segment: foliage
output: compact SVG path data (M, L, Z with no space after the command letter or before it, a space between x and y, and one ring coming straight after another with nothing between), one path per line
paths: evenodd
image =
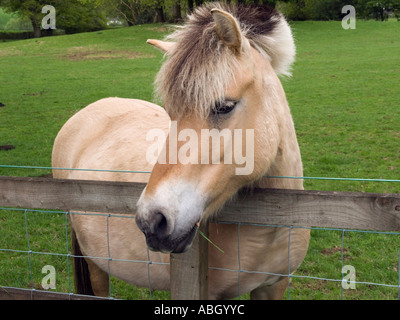
M106 19L104 11L89 4L83 5L77 0L57 0L55 2L61 2L54 5L57 11L57 22L58 26L66 31L66 33L72 33L92 31L104 29L106 26Z
M4 28L4 30L18 30L29 31L33 31L31 22L30 21L27 17L12 17L7 23Z
M291 0L287 1L278 1L277 6L289 19L294 20L340 20L343 16L341 9L346 5L353 5L356 10L357 17L370 19L371 18L378 20L385 20L391 15L399 17L400 9L400 0L383 0L379 1L373 0L322 0Z
M15 31L33 31L31 22L30 22L29 18L25 17L21 17L17 14L13 13L5 13L0 7L0 30Z
M121 19L125 20L130 25L134 25L152 22L165 22L168 20L175 21L181 19L182 4L184 0L121 0L117 1L113 0L78 0L85 4L90 3L106 9L109 14L115 15Z
M53 5L56 9L56 22L57 28L63 29L68 33L73 33L77 32L98 30L104 28L106 24L105 17L102 11L99 10L89 3L87 4L83 4L77 0L29 0L25 1L13 0L0 0L0 5L6 12L10 13L17 12L21 18L28 18L31 22L36 37L40 36L41 21L45 15L42 12L42 8L46 5Z
M15 14L5 13L3 9L0 6L0 30L3 30L4 28L7 24L10 19L16 16Z
M383 21L388 19L389 15L393 14L395 17L400 18L400 0L383 0L381 1L370 1L366 2L364 7L360 8L361 16L365 18L370 18Z

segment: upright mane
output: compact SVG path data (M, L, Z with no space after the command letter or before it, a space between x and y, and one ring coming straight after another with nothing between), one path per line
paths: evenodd
M290 75L290 67L294 60L295 54L295 46L290 28L282 15L277 11L267 6L245 5L233 5L211 2L196 9L192 14L188 16L185 24L165 39L177 43L168 55L156 78L155 85L156 94L164 103L168 113L173 117L177 117L188 112L195 112L200 118L205 118L215 106L215 102L223 99L224 88L234 80L234 73L238 65L237 57L219 38L215 29L215 23L211 12L213 8L221 9L230 13L238 21L242 33L249 41L251 46L267 58L278 75Z

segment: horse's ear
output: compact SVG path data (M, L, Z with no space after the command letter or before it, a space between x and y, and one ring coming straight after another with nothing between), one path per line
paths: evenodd
M175 43L173 42L169 42L158 40L153 39L149 39L148 41L147 39L147 43L155 47L168 54L175 46Z
M222 10L216 9L212 9L211 11L214 20L216 24L216 31L219 38L236 53L240 53L242 46L242 36L239 25L235 18L230 14Z

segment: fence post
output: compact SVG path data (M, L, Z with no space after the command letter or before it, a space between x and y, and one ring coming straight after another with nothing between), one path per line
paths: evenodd
M170 255L171 294L171 299L176 300L206 300L208 297L208 241L197 232L197 234L190 249L184 253ZM204 234L208 236L208 223L202 223L200 229Z

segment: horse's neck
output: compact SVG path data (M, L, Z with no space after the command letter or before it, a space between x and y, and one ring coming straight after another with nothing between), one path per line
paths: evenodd
M302 179L278 178L267 178L270 177L302 177L303 175L302 161L292 118L289 112L285 122L286 122L282 129L280 142L275 159L262 179L261 179L254 184L255 187L285 189L303 189L303 183Z

